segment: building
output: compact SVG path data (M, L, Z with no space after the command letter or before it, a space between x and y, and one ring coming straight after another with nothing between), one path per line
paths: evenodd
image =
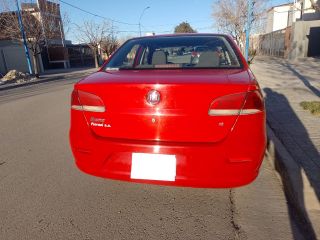
M292 23L301 17L301 13L300 11L296 11L298 4L296 3L287 3L289 4L284 4L272 7L272 8L268 10L267 15L266 33L268 33L280 30L292 25Z
M21 3L21 13L23 20L28 22L23 25L28 39L39 38L45 43L42 49L41 55L37 55L38 69L42 72L48 69L59 68L66 68L70 67L67 45L71 45L71 41L65 40L62 19L60 11L60 5L58 1L48 0L39 0L28 3ZM26 72L28 69L26 64L13 64L15 59L21 59L21 56L24 56L24 51L22 43L22 39L20 39L20 29L17 29L17 13L14 11L8 11L0 13L0 28L11 29L7 27L10 24L15 25L11 28L19 33L16 37L12 38L7 34L0 30L0 69L2 74L3 74L10 70L15 69ZM32 62L32 67L34 70L34 62Z
M258 54L275 56L287 58L292 60L294 59L308 57L320 57L320 0L298 0L291 3L275 6L267 11L267 21L265 33L261 34L253 35L250 38L250 47Z
M314 0L294 0L292 3L284 4L272 7L268 10L267 15L266 33L269 33L284 29L288 27L293 25L293 23L297 21L301 21L320 20L320 1Z
M46 43L46 47L42 53L42 59L43 69L60 68L68 68L70 65L66 45L71 43L70 41L66 41L65 39L59 1L51 0L38 0L34 3L21 3L21 7L22 11L27 11L31 13L40 23L42 27L44 34Z
M305 21L320 20L320 1L318 0L302 0L304 1L299 1L301 6L301 20Z

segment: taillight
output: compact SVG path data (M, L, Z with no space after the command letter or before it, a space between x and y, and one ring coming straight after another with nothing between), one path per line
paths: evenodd
M212 103L208 112L209 116L222 116L243 115L252 114L260 112L264 109L263 99L259 91L252 91L248 92L229 95L217 98Z
M264 111L264 104L263 97L260 91L258 90L254 91L251 91L247 93L247 95L244 106L243 107L240 114L242 115L259 113L260 112Z
M91 93L86 92L79 90L73 90L72 95L71 104L71 108L75 110L83 111L96 112L105 112L105 107L101 98Z

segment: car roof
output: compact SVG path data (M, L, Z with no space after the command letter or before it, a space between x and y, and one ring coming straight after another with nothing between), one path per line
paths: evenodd
M220 36L229 38L233 38L230 35L217 33L176 33L174 34L164 34L148 36L136 37L129 39L129 40L133 39L137 40L138 39L150 39L154 38L171 37L185 37L190 36L188 37L199 36Z

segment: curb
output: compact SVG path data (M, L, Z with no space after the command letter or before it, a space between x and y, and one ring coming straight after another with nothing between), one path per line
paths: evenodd
M267 127L268 144L267 147L266 157L275 170L277 176L282 183L285 194L289 204L293 209L293 214L297 217L301 224L299 226L305 234L306 239L318 239L317 235L320 240L320 222L313 219L313 216L318 215L320 211L320 204L317 198L317 196L312 187L305 172L295 161L282 143L275 134L268 122Z
M21 83L8 84L0 85L0 91L12 89L16 88L21 87L43 83L51 81L55 81L61 79L66 79L63 77L53 77L55 78L50 78L34 80Z
M29 81L21 83L6 84L0 85L0 92L6 90L8 90L16 88L21 87L38 84L40 83L44 83L52 81L62 80L66 80L70 78L77 78L79 77L88 75L94 72L95 71L90 71L88 72L77 73L71 74L67 74L62 76L48 77L44 77L42 80L41 78L36 80Z

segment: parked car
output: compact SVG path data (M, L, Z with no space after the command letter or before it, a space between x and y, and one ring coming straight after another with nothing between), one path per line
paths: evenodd
M71 98L71 113L70 144L77 166L86 173L101 177L136 182L166 185L215 188L220 187L235 187L250 183L257 177L266 147L266 134L264 101L257 81L233 40L228 35L210 34L185 34L183 35L167 35L136 38L129 40L118 49L99 71L76 83ZM180 46L191 49L201 46L206 46L207 50L203 51L197 63L192 63L188 57L174 55L170 49L176 49Z

